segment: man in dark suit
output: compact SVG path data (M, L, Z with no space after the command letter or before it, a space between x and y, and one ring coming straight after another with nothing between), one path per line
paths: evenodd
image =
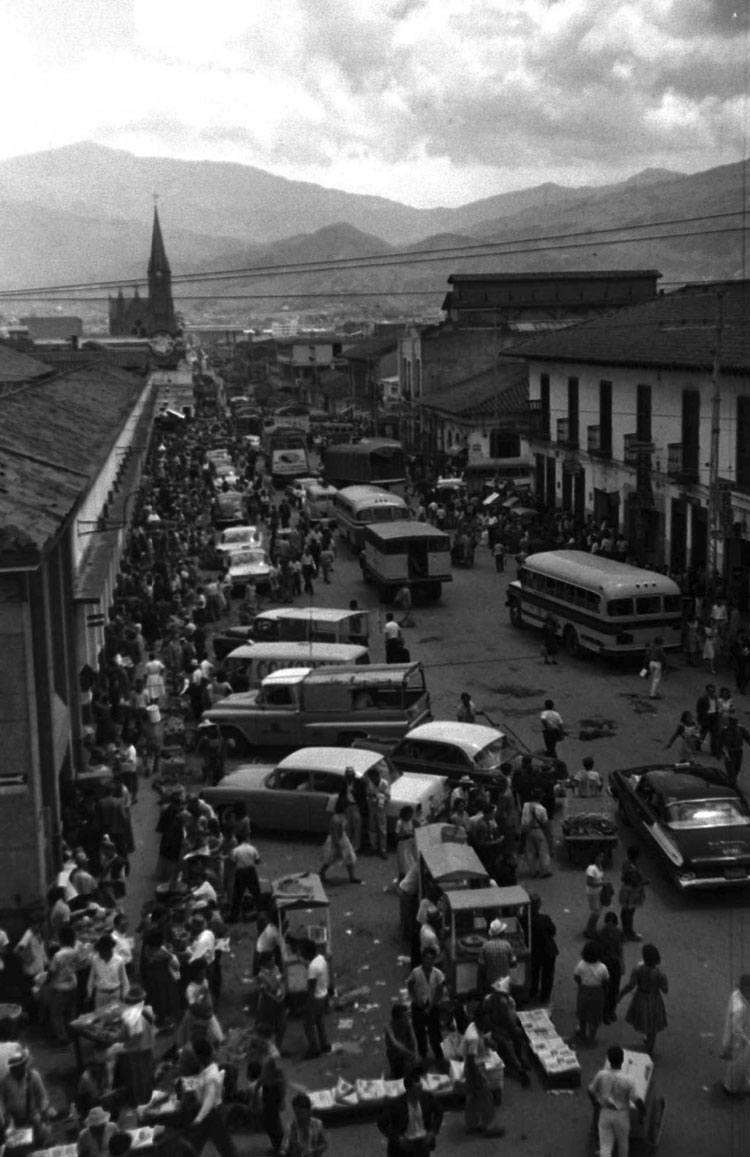
M387 1157L426 1157L434 1149L443 1118L443 1108L433 1095L422 1088L421 1081L423 1070L418 1065L403 1077L406 1092L387 1105L377 1126L388 1140Z
M696 716L700 729L701 745L708 735L709 739L711 754L717 757L720 753L720 718L715 684L707 684L705 690L705 694L699 697L696 703Z

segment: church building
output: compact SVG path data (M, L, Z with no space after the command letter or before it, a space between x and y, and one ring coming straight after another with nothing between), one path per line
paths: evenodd
M109 331L111 336L131 336L150 338L157 334L177 335L178 330L172 295L170 266L166 254L157 207L154 211L151 252L147 270L148 298L142 298L136 286L133 298L126 301L121 288L115 298L109 298Z

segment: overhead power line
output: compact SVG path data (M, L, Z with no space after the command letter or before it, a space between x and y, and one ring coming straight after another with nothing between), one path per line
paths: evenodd
M568 249L590 248L593 243L599 247L743 232L746 228L743 210L665 220L595 230L493 241L428 250L414 250L352 258L323 259L311 262L285 263L174 275L172 285L197 284L331 272L426 264L442 261L494 256L503 257ZM57 295L140 286L147 280L143 277L114 280L31 287L14 290L0 290L0 300ZM693 229L655 233L651 230L725 220L733 217L744 217L739 224L713 229ZM371 295L382 296L389 291L384 290Z

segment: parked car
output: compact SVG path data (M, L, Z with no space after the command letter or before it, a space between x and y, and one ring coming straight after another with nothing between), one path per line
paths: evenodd
M235 692L245 691L258 687L266 676L277 670L305 667L314 668L325 666L362 665L371 663L369 649L365 646L347 644L273 641L265 642L250 640L229 653L224 660L225 676Z
M262 547L262 535L257 526L242 525L229 527L222 531L216 544L216 554L221 559L236 552L240 549L246 547Z
M750 809L743 793L733 786L723 771L715 767L687 764L656 763L614 771L609 778L610 790L618 803L623 819L632 825L656 853L668 874L680 890L708 889L746 886L750 880Z
M387 811L388 829L393 832L401 808L405 806L419 807L425 820L432 823L445 810L448 794L448 782L437 775L399 773L385 757L373 752L335 747L303 747L273 766L264 764L242 766L223 778L217 786L205 788L202 795L215 809L242 803L251 819L253 829L327 833L336 798L343 786L346 766L353 767L358 778L364 777L370 768L375 767L391 781L391 796Z
M388 753L392 762L401 772L431 772L448 777L454 783L462 777L469 774L476 783L494 780L502 773L510 755L507 736L498 729L482 725L445 721L432 721L413 728L402 738L395 742ZM365 746L368 741L367 737L357 745Z
M216 528L239 525L243 524L246 516L243 496L237 491L231 490L226 492L220 492L215 496L213 504L213 520Z
M249 580L253 580L257 589L261 590L268 587L271 568L271 563L267 552L260 548L238 550L228 556L228 576L233 593L243 591Z
M253 625L239 625L227 626L212 636L211 642L216 662L221 663L235 649L252 640L253 636Z
M376 738L393 741L430 717L430 700L421 663L405 663L294 669L278 671L264 678L260 690L230 695L203 713L203 718L218 725L225 739L234 739L236 751L269 747L293 749L312 744L349 746L357 739L372 733Z

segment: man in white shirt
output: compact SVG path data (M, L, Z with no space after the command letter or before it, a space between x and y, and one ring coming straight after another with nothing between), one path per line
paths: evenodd
M257 869L261 857L259 852L249 841L249 837L243 837L240 843L231 851L231 858L235 865L235 871L231 909L229 917L229 923L236 923L239 918L244 897L247 891L251 894L256 911L260 903L260 884Z
M392 663L397 662L397 657L402 640L402 635L401 630L392 613L387 612L383 630L385 645L385 655L386 663Z
M627 1157L629 1149L630 1115L630 1104L634 1105L642 1114L645 1110L644 1102L635 1096L634 1081L621 1072L624 1056L623 1049L616 1044L607 1049L607 1065L596 1074L588 1089L589 1095L598 1113L599 1157L611 1157L616 1144L618 1157Z
M586 891L589 910L589 916L585 931L586 938L592 939L596 934L597 924L602 908L601 895L604 882L603 861L603 854L600 852L595 855L593 860L586 869Z
M561 715L555 709L553 700L547 699L544 704L544 709L541 714L542 733L546 752L551 758L556 759L556 745L564 737L564 723Z
M133 941L127 935L127 917L122 913L118 913L114 920L114 926L111 934L114 942L114 954L122 959L127 969L131 965L133 954Z
M426 1060L428 1039L436 1060L440 1062L444 1061L440 1016L440 1003L445 994L445 977L442 971L435 967L436 955L434 949L428 948L422 953L422 963L412 971L407 980L407 986L412 1002L411 1008L413 1026L419 1052L422 1059Z
M199 1108L188 1134L189 1140L197 1154L201 1154L207 1141L211 1141L221 1157L237 1157L237 1151L227 1128L222 1112L224 1076L213 1059L212 1046L206 1039L195 1040L193 1048L201 1070L196 1080L195 1093L199 1102Z
M307 1001L304 1013L303 1025L309 1049L304 1059L313 1059L324 1053L329 1053L331 1049L327 1034L325 1020L330 982L330 973L328 963L323 953L312 940L306 940L301 944L300 953L307 966Z

